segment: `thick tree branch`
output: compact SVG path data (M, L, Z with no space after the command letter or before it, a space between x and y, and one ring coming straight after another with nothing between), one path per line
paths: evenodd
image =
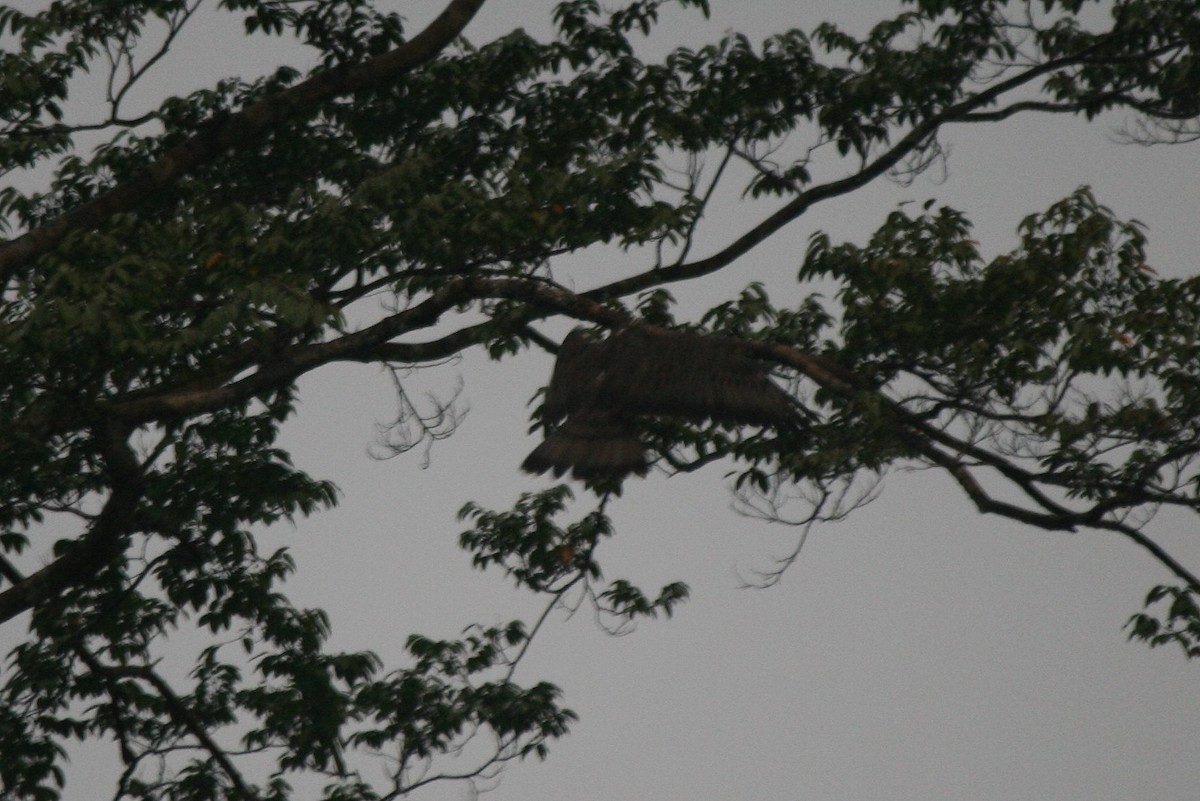
M502 298L526 301L539 310L512 324L518 328L529 321L559 313L615 327L627 323L631 319L622 311L576 294L542 279L484 277L453 279L416 306L397 313L369 327L328 342L282 347L268 354L245 353L224 361L220 367L170 385L137 390L110 399L105 412L132 425L209 412L285 385L313 369L334 361L361 361L426 362L445 358L477 342L496 324L491 322L471 326L429 343L395 343L390 339L437 324L443 313L472 300ZM42 438L73 429L82 423L78 417L48 401L34 404L27 413L0 430L0 456L22 438ZM255 365L259 367L237 382L231 379Z
M871 392L882 400L899 436L915 451L947 471L981 512L996 514L1047 530L1072 531L1082 526L1114 531L1128 537L1151 553L1157 560L1190 585L1200 588L1200 579L1137 529L1103 519L1113 504L1100 504L1088 510L1074 511L1055 502L1038 487L1039 477L996 455L941 431L879 393L860 377L825 356L803 352L785 346L760 342L749 344L756 353L796 369L820 385L848 398L865 391ZM491 322L462 329L438 340L418 344L384 343L362 351L358 357L364 361L379 359L403 361L421 361L448 356L479 341L479 335ZM963 461L966 456L994 469L1014 484L1043 511L1037 511L996 499L987 493ZM572 312L581 319L592 319L615 326L627 323L627 319L602 306L603 316L594 316L595 309L580 308L568 299L570 292L555 289L563 296L555 298L555 310Z
M192 136L170 150L155 162L96 198L69 211L52 221L0 247L0 278L6 284L19 268L52 249L73 231L95 227L113 215L136 208L150 196L168 186L190 171L240 144L263 133L284 120L308 113L322 102L343 94L394 80L413 68L436 57L464 28L485 0L451 0L440 15L421 32L397 48L362 63L336 67L234 113L212 119Z

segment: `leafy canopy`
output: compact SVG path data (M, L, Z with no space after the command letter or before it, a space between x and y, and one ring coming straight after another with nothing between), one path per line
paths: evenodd
M1093 117L1116 108L1135 116L1137 139L1188 142L1200 128L1200 4L1180 0L1022 3L915 0L859 38L828 24L752 42L739 34L649 61L638 54L665 0L628 1L610 12L593 0L560 2L545 41L519 30L482 45L458 38L484 0L454 0L421 32L369 0L225 0L209 11L196 0L61 0L0 6L1 223L9 239L0 249L0 621L29 631L5 662L0 710L0 786L6 798L57 799L76 740L108 741L125 768L113 797L143 799L287 799L296 778L319 776L326 799L392 799L434 780L483 776L515 758L544 754L574 719L551 683L519 684L514 673L544 620L470 627L455 641L411 635L408 665L384 666L374 654L331 652L325 613L293 607L279 588L294 566L286 551L260 552L253 530L333 505L334 487L295 468L276 440L301 376L337 362L376 362L393 369L403 396L405 371L478 346L499 360L530 347L554 348L544 324L565 317L610 330L633 323L678 328L669 284L698 281L734 263L817 204L890 178L907 181L942 159L947 125L1051 112ZM1049 530L1111 530L1148 551L1174 575L1131 621L1131 636L1200 653L1197 578L1145 532L1154 509L1200 507L1200 368L1198 279L1162 279L1144 263L1145 234L1082 189L1021 223L1015 251L984 260L963 213L946 207L894 212L862 246L813 236L797 279L837 287L832 299L778 306L758 283L695 318L691 328L734 339L790 379L810 423L785 432L647 419L641 433L667 471L688 471L727 458L739 497L768 511L782 494L808 498L799 526L846 515L888 466L923 465L945 470L979 508ZM461 542L479 568L497 568L547 604L592 604L616 627L672 610L687 594L679 583L649 595L625 580L605 581L595 547L613 533L605 512L619 488L598 484L596 506L573 522L566 487L522 496L510 512L467 505ZM206 12L241 19L247 48L277 37L305 46L315 66L231 79L140 107L131 100ZM710 205L730 187L761 217L700 258L692 250ZM631 271L592 275L583 289L554 280L560 257L605 245L626 250ZM408 446L450 434L456 418L450 404L421 415L410 405ZM481 732L492 745L472 773L447 773L438 760ZM206 642L183 679L169 679L159 661L194 631ZM703 14L705 0L677 0Z

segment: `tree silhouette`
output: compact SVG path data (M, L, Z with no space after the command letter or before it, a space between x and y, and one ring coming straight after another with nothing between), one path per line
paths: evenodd
M985 259L963 212L933 205L895 210L865 243L837 243L818 231L797 261L802 300L779 303L758 283L684 318L665 288L719 274L818 205L887 179L910 180L950 157L944 140L957 123L994 124L1018 115L1128 115L1138 141L1188 142L1200 133L1200 2L1116 0L1089 17L1083 3L916 0L859 36L827 23L753 42L735 32L707 46L644 56L663 5L708 10L705 0L560 1L545 41L519 28L484 44L461 38L484 0L451 0L425 29L411 34L389 4L358 0L225 0L211 9L195 0L17 2L0 6L0 175L0 223L11 237L0 246L0 621L15 638L0 685L0 797L49 801L59 796L78 740L104 743L122 768L111 798L262 801L304 797L288 779L315 777L335 801L393 800L433 781L476 778L524 756L543 756L574 720L553 684L514 676L549 611L568 597L618 624L671 611L687 590L673 583L654 595L602 573L595 546L611 534L612 480L657 464L680 472L722 461L739 497L759 500L770 518L782 497L800 498L802 527L851 513L854 487L894 467L941 470L978 509L1048 531L1107 531L1144 549L1170 574L1131 625L1134 637L1200 654L1197 574L1151 536L1154 511L1200 512L1200 279L1158 276L1146 262L1144 229L1119 219L1085 188L1024 218L1012 251ZM295 566L287 551L262 552L255 532L333 506L335 487L299 469L277 438L297 406L297 381L337 363L382 365L395 380L408 447L453 433L455 408L415 403L409 374L475 348L500 361L557 337L555 323L610 332L567 337L545 395L546 440L525 460L528 470L571 471L596 491L580 514L563 485L521 496L507 512L466 505L461 542L476 566L498 568L545 603L537 620L470 626L454 640L410 635L404 664L386 666L375 653L331 649L327 614L294 606L280 588ZM236 17L251 50L283 36L303 52L307 72L290 66L157 96L152 78L203 12ZM746 202L746 228L708 230L709 211L730 197ZM556 269L566 256L597 249L608 266L565 281ZM206 643L183 670L164 669L164 654L186 659L188 636ZM488 741L473 768L442 759Z

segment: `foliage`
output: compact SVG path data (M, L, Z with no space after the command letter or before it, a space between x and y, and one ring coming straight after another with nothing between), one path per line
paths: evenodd
M247 47L280 36L307 48L315 67L226 80L141 110L130 100L199 16L197 0L61 0L0 6L0 165L11 182L0 191L0 222L13 237L0 248L0 620L29 629L6 663L0 708L0 785L6 798L57 799L73 741L111 741L124 767L118 799L287 799L295 777L322 776L326 799L394 799L430 781L481 776L513 759L543 755L574 719L550 683L518 684L515 671L550 610L589 603L620 627L674 608L687 589L674 583L653 597L620 578L605 585L595 546L611 534L606 493L573 524L567 489L523 496L509 512L466 506L461 543L481 569L496 568L547 603L535 625L468 626L460 639L408 638L409 665L387 669L374 654L331 652L325 614L294 607L279 588L294 567L287 552L261 553L254 528L314 513L336 502L334 487L297 469L275 440L294 408L296 379L337 361L378 362L400 371L480 346L497 359L549 341L538 326L558 316L606 327L677 324L669 283L700 280L733 263L815 205L890 177L907 181L941 159L945 126L1047 112L1094 116L1114 108L1138 115L1137 137L1186 142L1198 129L1200 5L1180 0L1118 0L1098 24L1092 3L915 0L859 38L826 24L753 43L739 34L647 63L637 53L667 0L635 0L605 12L595 0L565 0L554 10L554 36L543 42L519 29L478 47L458 37L483 0L453 0L429 27L410 36L400 17L366 0L223 0L216 13L240 17ZM737 492L776 516L775 497L798 485L811 503L799 520L804 527L853 511L856 487L895 464L944 469L980 509L1051 530L1108 529L1147 549L1180 583L1154 589L1130 636L1197 654L1197 578L1143 531L1158 507L1200 508L1199 279L1162 279L1144 263L1145 236L1083 189L1021 223L1015 251L984 261L963 213L946 207L894 212L865 246L813 236L798 279L835 284L836 300L777 307L759 284L702 315L698 326L774 363L799 388L808 424L778 433L651 419L643 432L665 469L681 471L732 458ZM699 260L690 251L712 199L733 188L772 205L756 224ZM607 244L652 262L638 273L597 276L584 292L553 280L557 258ZM451 775L431 766L480 732L493 744L473 771ZM159 662L195 630L207 637L184 679L170 678ZM107 77L101 109L77 95L87 72ZM448 433L427 422L411 444Z

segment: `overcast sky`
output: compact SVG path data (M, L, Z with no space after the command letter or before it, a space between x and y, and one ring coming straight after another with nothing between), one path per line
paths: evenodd
M554 616L516 678L557 682L581 719L545 762L513 765L486 797L498 801L578 799L772 799L973 801L1194 799L1200 786L1200 673L1179 654L1127 642L1122 627L1151 586L1173 578L1138 549L1112 535L1047 533L977 514L945 476L929 472L888 474L881 499L840 524L816 529L780 585L766 590L743 589L742 579L793 548L796 530L745 519L732 512L720 465L697 474L630 482L612 511L619 533L599 551L608 578L626 577L649 589L680 579L692 587L692 598L671 620L647 623L619 639L605 634L587 613ZM284 436L299 465L341 487L342 503L332 512L263 534L263 548L290 545L300 567L288 590L297 603L330 609L336 647L373 649L394 665L410 632L452 638L470 622L494 623L535 613L539 602L511 590L499 574L474 572L457 546L457 510L469 499L497 509L550 482L521 475L516 466L531 447L526 403L549 374L550 359L534 354L498 366L469 353L461 362L414 380L445 387L461 376L471 411L454 437L435 446L427 469L417 453L382 462L368 456L379 423L395 415L391 386L378 367L330 367L302 381L302 408ZM1108 125L1030 117L998 125L953 128L944 137L953 149L944 182L931 175L904 189L884 182L816 209L701 288L676 293L690 303L717 302L754 279L801 298L792 280L809 235L818 230L861 243L900 201L933 198L968 212L987 253L1009 249L1019 220L1089 183L1103 204L1149 225L1151 263L1164 275L1192 274L1196 263L1197 149L1117 146ZM755 36L854 14L873 19L895 8L894 2L714 2L714 20L671 13L663 24L669 40L699 44L735 27ZM276 64L271 51L248 53L237 36L180 43L185 69L167 79L188 90L205 76L262 71ZM517 26L544 31L553 5L549 0L491 0L467 33L478 44ZM1200 567L1193 522L1160 518L1148 530L1191 567ZM724 208L696 257L760 220L765 208ZM644 254L610 254L579 270L580 287L646 267ZM448 783L415 794L421 800L468 799L469 787ZM95 798L96 786L77 781L67 798ZM414 24L443 5L424 0L413 14ZM90 758L76 760L79 771L93 770Z

